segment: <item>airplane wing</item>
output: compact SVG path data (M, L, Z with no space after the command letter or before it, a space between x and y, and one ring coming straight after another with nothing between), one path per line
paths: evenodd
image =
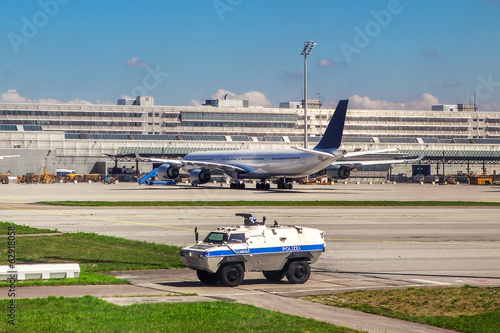
M4 156L0 156L0 159L11 158L15 157L19 157L22 155L6 155Z
M381 165L386 164L398 164L405 163L414 162L422 160L425 155L421 155L417 158L413 159L397 159L381 160L377 160L355 161L344 161L346 162L338 161L331 164L333 165L340 165L356 167L357 166Z
M164 159L152 158L148 158L140 157L153 162L159 162L169 164L175 166L179 168L186 166L194 166L202 168L210 169L211 170L215 169L219 169L226 172L235 172L233 171L242 172L246 172L247 170L237 166L226 164L214 163L202 161L196 161L174 160Z
M180 160L173 160L154 158L140 157L141 159L148 160L154 162L168 163L169 164L181 167L182 165L182 161Z
M398 151L398 148L389 148L385 149L373 150L364 151L360 151L347 153L342 156L345 157L347 157L345 158L352 157L365 155L372 154L378 154L382 153Z
M201 168L214 169L219 169L223 171L230 172L236 171L239 172L246 172L247 170L237 166L226 164L215 163L199 161L183 161L185 160L179 162L183 163L182 164L182 166L196 166Z
M27 148L23 150L20 154L16 155L8 155L0 156L0 159L10 158L19 157L27 150Z

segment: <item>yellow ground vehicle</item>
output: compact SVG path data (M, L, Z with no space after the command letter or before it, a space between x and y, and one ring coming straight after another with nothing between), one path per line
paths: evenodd
M470 184L473 185L491 185L493 184L495 180L495 176L487 175L471 175L469 179L470 179Z
M3 184L9 184L9 178L7 178L11 175L7 174L0 174L0 183Z
M101 177L100 174L85 174L84 177L84 181L89 182L97 182L101 181Z
M82 182L84 179L83 175L78 174L74 173L70 173L72 174L67 174L64 179L64 182Z

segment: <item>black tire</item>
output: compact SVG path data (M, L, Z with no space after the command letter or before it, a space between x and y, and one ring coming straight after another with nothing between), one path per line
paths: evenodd
M310 268L309 264L305 261L293 261L289 263L288 269L286 275L288 281L294 284L302 284L306 282L309 278L310 276Z
M283 278L285 274L283 270L279 270L275 271L263 271L263 274L266 279L270 281L277 282L281 281Z
M292 188L293 190L293 182L292 184L291 182L287 184L287 188L291 190Z
M227 264L219 269L218 276L223 285L230 287L238 286L243 282L244 276L244 270L242 264Z
M217 274L216 273L212 273L202 270L197 270L197 274L198 278L202 283L207 284L214 284L218 282L219 280L219 278Z

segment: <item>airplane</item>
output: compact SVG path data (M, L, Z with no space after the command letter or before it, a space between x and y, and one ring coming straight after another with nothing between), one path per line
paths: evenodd
M210 181L211 173L215 170L220 170L232 179L231 189L245 189L245 183L240 180L247 179L257 179L261 181L256 184L257 189L270 190L268 179L274 179L280 189L293 189L292 182L288 182L286 178L294 178L303 177L322 170L344 155L344 151L339 149L341 142L348 104L348 100L340 100L320 142L312 149L297 147L275 150L244 150L222 151L210 151L194 152L187 155L181 160L171 160L147 158L151 161L164 163L158 168L158 178L163 179L172 179L178 177L180 168L189 174L189 179L192 185L196 186Z
M188 174L191 184L195 186L209 182L212 174L215 170L220 170L232 179L230 189L244 189L246 184L240 180L247 179L257 179L261 181L256 184L257 190L270 190L268 179L277 184L278 189L293 189L293 184L286 179L304 177L329 167L339 158L391 151L396 149L386 149L382 150L347 153L340 148L348 104L348 100L340 100L321 140L313 149L297 147L275 150L243 150L194 152L187 155L181 160L172 160L152 158L146 158L150 161L164 163L158 169L158 178L163 179L174 179L178 177L181 169ZM342 172L342 177L355 168L348 163L344 167L342 164L336 172Z

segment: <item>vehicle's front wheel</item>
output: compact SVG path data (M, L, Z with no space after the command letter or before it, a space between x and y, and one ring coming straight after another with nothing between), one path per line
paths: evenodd
M309 278L310 276L310 267L308 262L304 261L293 261L289 263L288 269L286 275L288 281L294 284L302 284L306 282Z
M244 270L242 264L228 264L222 267L221 267L218 273L218 276L223 285L227 286L232 287L240 285L243 281L244 277Z
M219 280L219 278L217 274L216 273L212 273L202 270L197 270L197 275L200 281L205 284L214 284L218 282Z

